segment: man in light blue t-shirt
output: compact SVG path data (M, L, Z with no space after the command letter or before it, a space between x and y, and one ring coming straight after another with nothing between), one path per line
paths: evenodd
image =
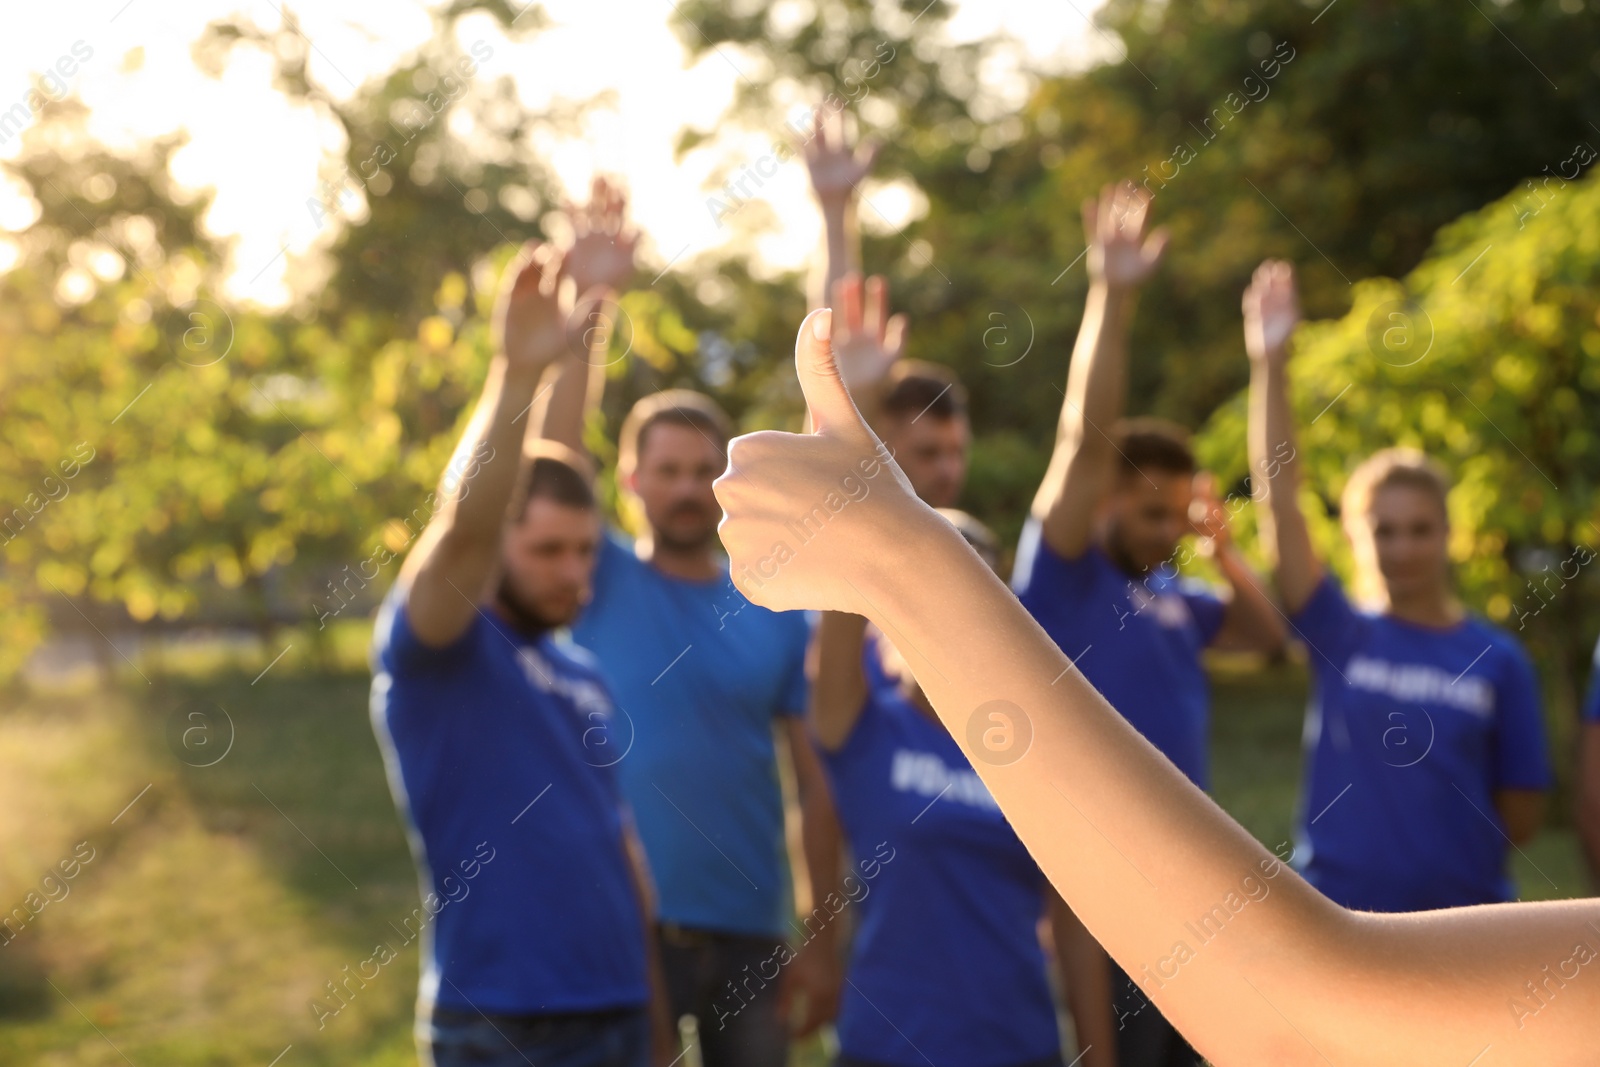
M573 640L594 654L618 701L619 725L609 743L623 793L630 802L657 887L661 960L674 1015L697 1018L700 1056L706 1067L783 1067L791 1036L804 1036L835 1015L841 983L835 930L831 927L792 954L788 947L794 903L825 898L838 883L840 842L826 777L806 729L805 649L810 632L803 612L775 613L747 601L731 582L716 528L722 516L711 485L725 469L730 420L707 396L685 390L668 390L639 400L619 434L617 483L643 514L645 533L636 543L611 530L600 545L592 598L572 628ZM604 389L604 361L568 357L542 409L533 416L529 433L580 449L582 428ZM803 862L788 863L778 753L787 754L798 795ZM626 259L631 241L618 212L590 221L591 240L603 236ZM715 1008L737 989L744 1006L735 1015Z
M1259 266L1243 301L1246 347L1251 363L1249 440L1262 535L1285 609L1307 652L1314 683L1305 729L1306 771L1298 821L1298 864L1309 881L1338 904L1359 910L1397 912L1502 902L1514 897L1506 866L1509 849L1527 844L1540 829L1547 791L1553 783L1536 678L1529 659L1513 637L1470 612L1455 592L1450 554L1449 481L1442 467L1414 448L1384 448L1352 470L1340 496L1340 516L1355 562L1353 581L1367 607L1356 609L1315 548L1301 503L1299 455L1289 376L1299 311L1293 267L1270 259Z
M1198 786L1208 787L1209 684L1199 657L1206 646L1275 653L1286 640L1282 618L1228 537L1225 509L1209 500L1204 522L1190 524L1197 486L1209 492L1181 429L1156 419L1125 420L1128 334L1137 291L1159 264L1166 237L1145 234L1149 199L1125 183L1084 205L1090 290L1070 369L1053 453L1018 548L1012 583L1022 603L1107 701ZM1119 1067L1174 1067L1198 1063L1200 1059L1128 975L1111 962ZM1206 536L1231 592L1227 598L1177 576L1188 552L1181 540L1192 531Z

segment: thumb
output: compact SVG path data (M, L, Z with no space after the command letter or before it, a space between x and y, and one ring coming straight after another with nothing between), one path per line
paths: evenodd
M832 310L821 308L810 313L800 326L796 344L796 367L797 377L806 400L814 433L824 431L858 433L865 428L865 424L849 393L834 357L831 345Z

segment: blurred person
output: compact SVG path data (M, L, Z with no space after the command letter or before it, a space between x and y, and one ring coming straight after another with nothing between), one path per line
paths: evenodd
M672 1048L664 989L654 955L649 880L614 773L590 739L618 716L610 691L589 655L555 634L576 615L588 592L601 523L586 477L552 450L525 462L520 421L545 371L578 340L575 330L592 314L603 290L591 289L575 302L573 292L585 269L581 253L531 243L507 270L495 311L495 351L481 396L438 489L436 510L379 611L373 639L372 722L419 871L423 941L417 1020L418 1051L424 1064L634 1067L668 1064Z
M830 300L840 315L836 345L840 364L861 408L921 497L934 507L956 507L965 483L971 440L965 391L956 374L942 365L904 358L906 316L888 314L888 287L882 276L860 277L861 242L857 213L860 183L869 175L879 149L873 144L852 145L844 110L825 115L819 107L809 139L801 146L812 190L823 219L824 249L810 299L814 308Z
M1315 551L1299 499L1300 473L1288 379L1292 334L1300 318L1292 266L1269 259L1258 268L1243 300L1246 345L1251 364L1249 440L1261 533L1291 625L1306 646L1314 684L1306 725L1306 772L1297 830L1300 869L1310 883L1342 906L1376 912L1417 911L1515 900L1506 865L1509 847L1522 847L1537 834L1552 777L1536 677L1527 654L1510 634L1465 610L1454 591L1448 551L1448 479L1439 466L1414 449L1386 448L1357 465L1344 488L1340 514L1355 557L1357 589L1372 606L1357 609Z
M659 946L672 1016L693 1016L704 1067L782 1067L791 1041L812 1033L836 1014L840 983L836 932L831 926L790 947L792 909L823 897L839 883L839 833L824 773L806 733L805 649L810 630L802 613L775 613L749 603L731 581L716 533L721 514L711 484L725 468L730 419L708 396L676 388L644 397L631 409L619 433L617 481L621 493L644 514L645 532L635 543L613 528L601 536L591 597L572 626L572 639L595 655L627 718L627 737L617 737L615 758L623 793L630 800L659 895ZM580 449L583 427L599 404L605 386L604 355L570 355L530 423L529 436ZM631 269L633 235L620 190L609 188L578 228L590 241L609 242ZM793 893L785 889L786 813L780 782L780 751L798 794L798 854L787 858ZM726 1007L734 990L742 994L737 1012Z
M833 344L843 375L864 416L889 448L920 498L935 507L954 508L964 489L971 443L966 390L955 373L943 365L905 358L907 319L904 313L889 315L889 286L880 274L861 279L861 237L857 215L861 183L869 174L879 151L876 142L856 143L849 129L850 116L842 110L826 116L819 107L801 151L823 222L823 247L811 287L811 307L822 306L830 297L839 312ZM892 697L900 682L883 672L874 634L866 635L862 658L868 684Z
M861 662L867 625L862 616L828 612L821 615L813 648L812 728L822 748L847 842L855 856L883 860L860 897L838 1028L840 1051L835 1067L925 1064L925 1049L949 1067L1062 1067L1061 1042L1039 929L1040 915L1048 913L1058 970L1085 1067L1108 1067L1115 1061L1105 955L1043 877L890 641L873 645L892 688L871 688ZM998 565L998 547L992 533L965 512L940 509L992 569ZM847 492L867 481L850 474Z
M1129 972L1142 974L1162 1012L1217 1066L1358 1063L1375 1067L1478 1063L1573 1067L1593 1062L1600 984L1573 977L1600 955L1600 901L1589 899L1478 906L1399 915L1356 911L1335 904L1273 856L1107 704L944 517L923 504L856 409L829 349L829 311L809 314L796 336L796 366L814 432L802 435L763 431L730 442L728 470L716 483L733 576L753 601L774 610L819 610L865 615L911 665L941 720L1040 867L1090 932ZM866 488L829 520L827 533L783 554L796 511L836 490L845 475L859 476ZM1002 705L1027 741L1001 760L981 724ZM950 959L938 978L955 983L963 961Z
M1150 197L1125 185L1107 188L1082 206L1090 289L1070 367L1053 451L1019 544L1012 584L1022 603L1074 664L1127 720L1201 789L1209 788L1209 684L1200 655L1208 647L1276 654L1286 642L1282 617L1229 537L1225 510L1215 501L1210 475L1200 474L1184 433L1170 423L1148 418L1124 419L1129 334L1137 292L1159 266L1167 242L1164 231L1146 235ZM1197 1063L1195 1052L1148 1001L1149 991L1112 963L1113 1004L1117 1020L1118 1063L1124 1067L1172 1067ZM1177 574L1180 542L1191 533L1201 536L1230 587L1226 596Z

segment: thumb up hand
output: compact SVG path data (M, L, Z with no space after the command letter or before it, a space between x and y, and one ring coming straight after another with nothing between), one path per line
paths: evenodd
M754 603L776 610L817 609L869 614L873 570L895 565L905 543L896 533L911 529L918 512L925 509L880 441L862 418L841 376L830 342L832 313L826 308L812 312L800 326L796 346L796 372L810 412L811 434L762 431L737 437L729 445L728 469L713 485L725 515L719 528L735 586Z

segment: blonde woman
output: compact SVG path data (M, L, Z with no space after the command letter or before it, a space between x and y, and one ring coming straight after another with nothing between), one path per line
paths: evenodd
M1335 902L1359 910L1395 912L1510 901L1515 895L1506 870L1508 851L1535 836L1552 777L1535 674L1525 652L1511 635L1468 612L1454 594L1448 555L1447 477L1439 465L1413 449L1386 448L1359 465L1346 484L1340 513L1356 559L1357 593L1374 608L1358 611L1314 551L1297 497L1299 467L1286 382L1291 333L1299 319L1292 267L1270 260L1259 267L1244 300L1246 343L1252 365L1249 439L1263 536L1291 626L1306 646L1314 684L1306 729L1306 769L1297 840L1300 873Z

